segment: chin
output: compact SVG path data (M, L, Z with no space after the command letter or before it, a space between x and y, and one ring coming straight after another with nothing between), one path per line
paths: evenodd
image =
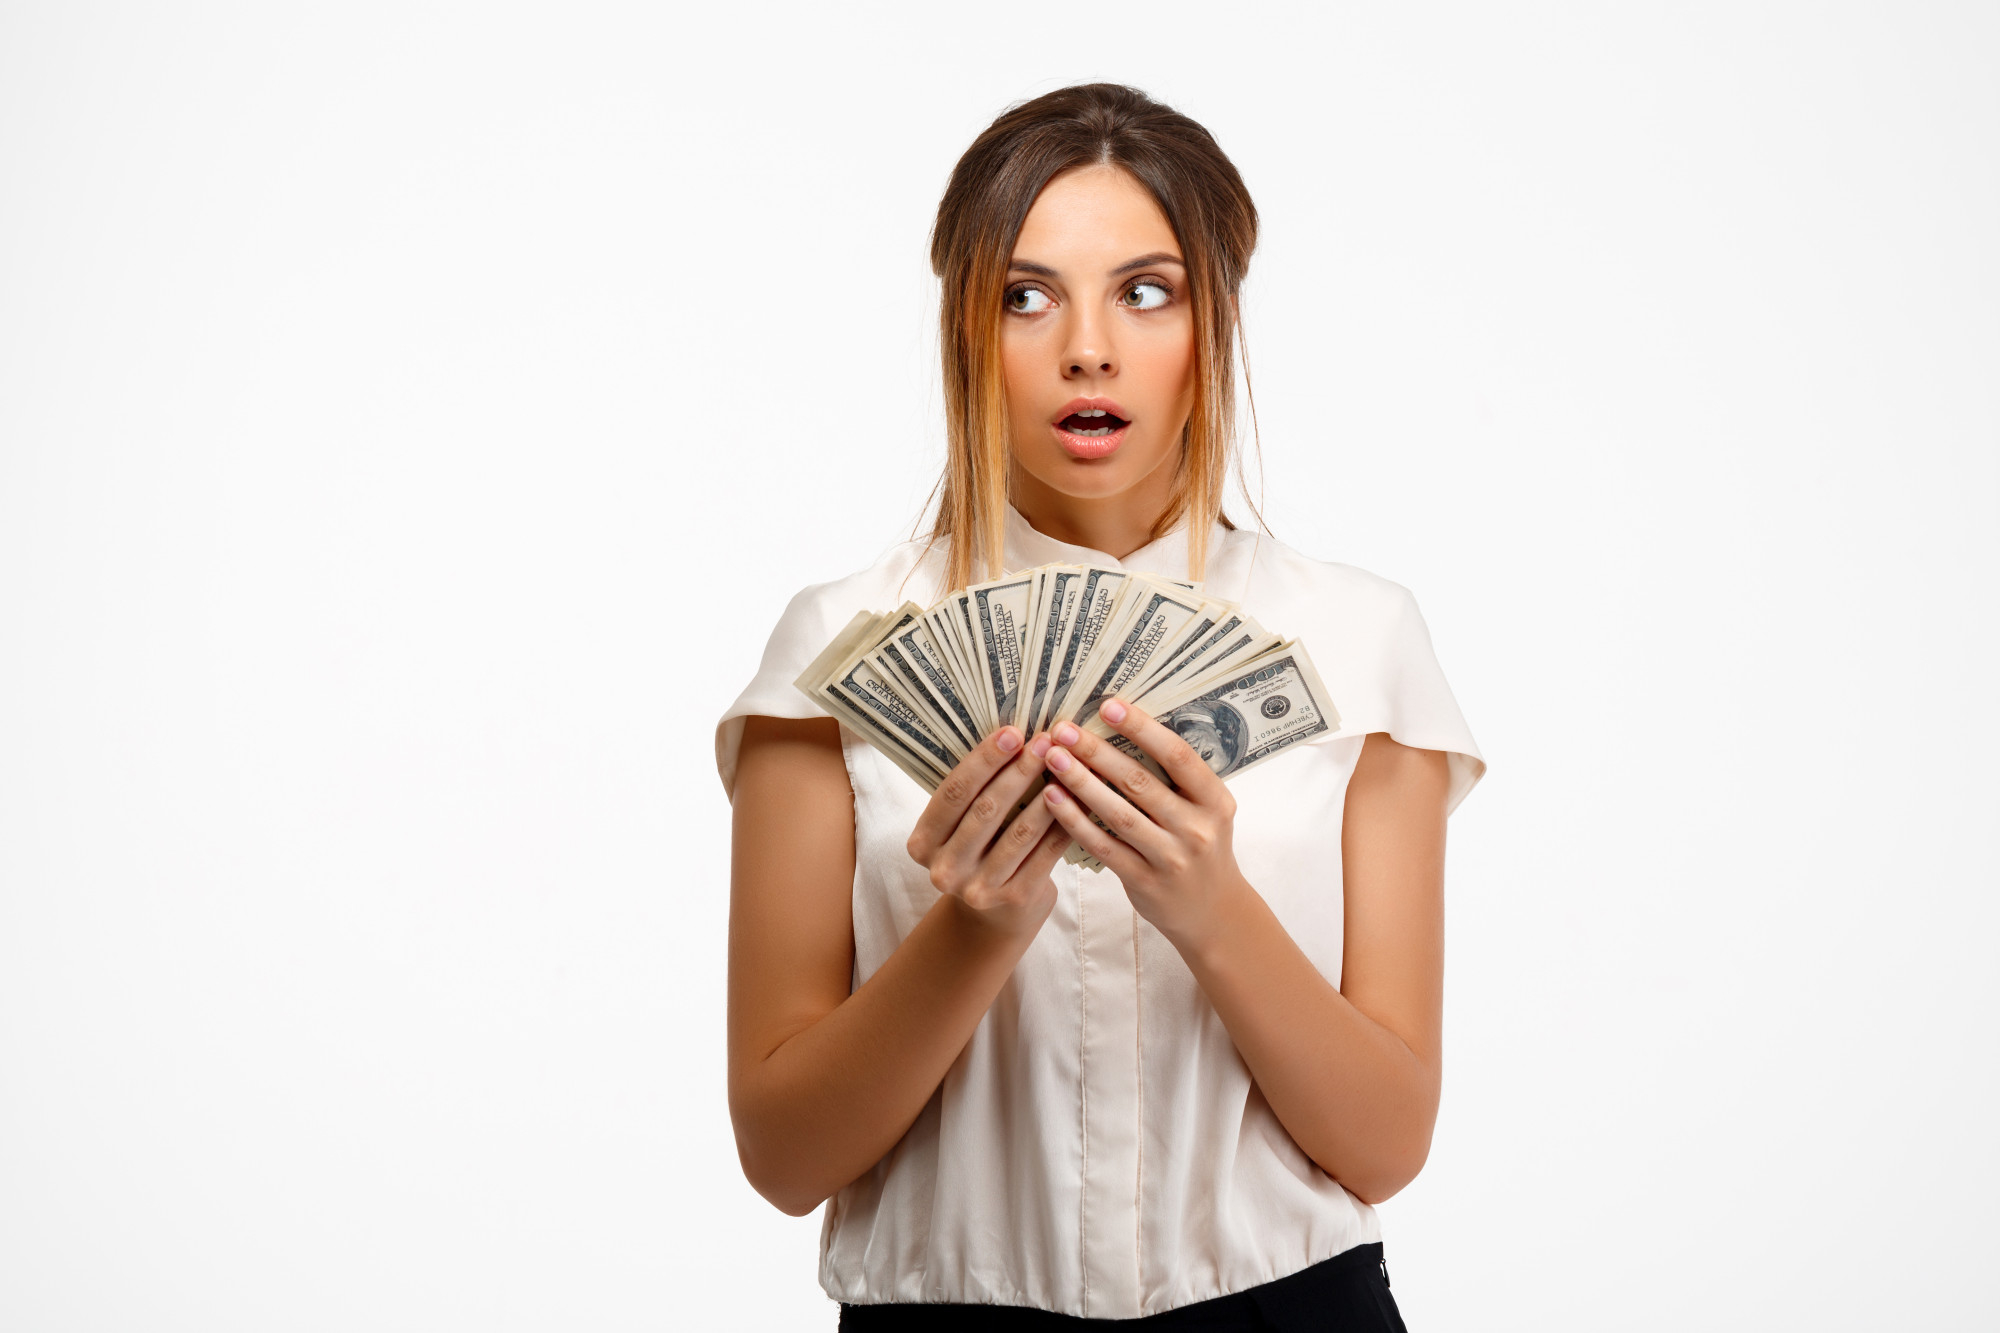
M1108 500L1128 492L1151 476L1169 460L1164 452L1149 456L1128 445L1113 456L1099 460L1079 460L1058 449L1021 450L1015 455L1022 469L1048 489L1071 498L1085 500Z
M1111 469L1100 465L1080 464L1066 458L1056 462L1039 466L1024 466L1024 470L1050 490L1074 499L1087 500L1109 500L1125 493L1142 481L1147 473L1134 473L1127 469Z

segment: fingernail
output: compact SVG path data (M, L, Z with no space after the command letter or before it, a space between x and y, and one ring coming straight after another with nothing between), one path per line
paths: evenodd
M1115 699L1107 699L1100 706L1099 712L1107 721L1115 725L1123 721L1127 715L1127 709L1125 705Z
M999 749L1004 753L1011 753L1020 748L1022 741L1021 734L1013 727L1002 728L998 735L996 742Z
M1052 784L1044 788L1045 796L1049 803L1053 805L1060 805L1069 799L1067 792L1061 786Z
M1073 761L1068 752L1060 749L1054 749L1047 756L1047 761L1050 767L1058 772L1068 771Z
M1068 722L1063 722L1056 727L1053 734L1056 743L1064 745L1074 745L1080 737L1080 732L1075 726Z
M1028 748L1031 753L1038 758L1045 757L1054 742L1046 735L1041 735L1029 744Z

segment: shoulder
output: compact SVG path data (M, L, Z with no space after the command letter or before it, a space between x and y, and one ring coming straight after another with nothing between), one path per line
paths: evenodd
M1238 531L1225 544L1225 559L1238 572L1232 582L1243 592L1239 600L1273 631L1305 639L1309 632L1348 641L1391 637L1413 620L1422 624L1414 595L1406 586L1354 565L1315 558L1267 535Z
M911 600L927 606L942 595L941 579L945 553L941 543L927 548L926 541L914 540L895 543L870 565L838 578L806 586L791 598L773 630L773 644L782 636L804 635L813 645L801 666L826 645L828 639L861 611L884 612Z
M1384 731L1409 747L1447 751L1454 774L1450 804L1455 806L1486 768L1438 662L1427 624L1411 591L1404 585L1352 565L1315 559L1267 536L1238 532L1226 543L1216 588L1223 597L1240 588L1240 601L1268 631L1300 641L1326 686L1341 723L1338 735L1352 736Z
M822 708L794 686L798 677L857 613L889 611L909 600L927 605L937 599L945 554L941 546L929 548L920 540L893 545L870 566L834 580L807 586L793 596L770 633L755 675L719 719L716 736L717 767L726 791L733 791L735 764L747 716L799 719L828 716Z

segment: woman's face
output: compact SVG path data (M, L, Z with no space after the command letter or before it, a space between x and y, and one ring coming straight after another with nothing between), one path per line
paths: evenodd
M1164 501L1194 396L1194 323L1182 253L1167 219L1144 187L1122 169L1107 165L1077 169L1052 179L1033 204L1014 247L1002 315L1001 350L1015 466L1047 489L1080 500L1144 495L1155 508Z

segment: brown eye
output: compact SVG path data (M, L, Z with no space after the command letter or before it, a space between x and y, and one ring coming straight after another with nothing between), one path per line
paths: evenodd
M1036 314L1051 308L1053 303L1046 293L1037 288L1025 287L1010 290L1006 295L1005 305L1012 312L1024 314Z
M1166 305L1171 295L1162 284L1149 282L1136 283L1125 292L1120 302L1129 308L1138 309L1154 309Z

